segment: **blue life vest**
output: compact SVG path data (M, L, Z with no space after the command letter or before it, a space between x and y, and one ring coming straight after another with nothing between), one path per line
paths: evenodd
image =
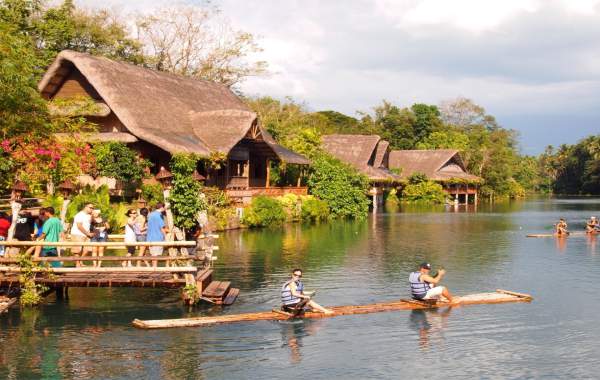
M293 305L299 303L301 300L301 298L293 296L291 292L290 284L294 281L290 280L283 284L281 291L281 297L283 305ZM303 285L301 281L296 281L296 293L303 293Z
M431 288L430 284L426 282L419 280L422 273L418 272L413 272L409 275L409 279L412 296L417 299L422 299Z

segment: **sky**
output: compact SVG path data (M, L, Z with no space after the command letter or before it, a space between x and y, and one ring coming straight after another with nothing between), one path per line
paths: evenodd
M460 96L471 99L497 118L501 126L519 131L521 152L538 155L547 145L571 144L590 134L600 134L600 0L301 0L213 0L234 28L255 34L263 51L255 57L269 63L269 75L246 80L240 88L247 95L266 95L282 99L288 96L299 102L304 102L310 110L334 110L353 116L359 111L369 112L384 99L400 106L409 106L415 103L437 104ZM89 7L109 7L124 14L149 11L174 3L166 0L78 0L77 4ZM201 0L187 0L192 4L202 4Z

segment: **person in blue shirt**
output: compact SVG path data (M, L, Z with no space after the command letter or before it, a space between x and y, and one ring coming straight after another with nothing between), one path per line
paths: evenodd
M169 232L164 220L165 205L160 202L156 204L155 210L148 215L147 226L147 231L146 242L160 242L165 241L166 235ZM163 247L151 246L149 250L151 256L161 256L163 252ZM153 261L153 266L156 267L157 265L157 261Z

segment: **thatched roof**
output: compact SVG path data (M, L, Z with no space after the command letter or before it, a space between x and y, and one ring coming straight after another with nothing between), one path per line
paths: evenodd
M45 74L38 86L43 96L49 99L59 90L65 80L73 70L78 70L85 78L132 135L159 147L171 153L188 152L206 155L216 151L227 153L241 140L245 137L250 128L257 123L257 116L227 87L217 83L152 70L130 64L67 50L60 53ZM296 159L298 155L287 155L273 151L284 162L287 158Z
M376 135L348 135L335 134L323 136L322 145L323 149L335 157L346 163L350 164L367 176L373 181L400 181L399 177L388 170L385 159L388 153L389 143Z
M437 181L445 181L453 179L461 179L471 181L481 181L480 177L467 173L464 163L457 150L445 149L437 150L399 150L391 151L389 155L389 167L393 169L397 168L401 169L400 175L404 180L416 172L423 173L430 179Z
M90 142L106 142L113 141L125 143L134 143L139 140L133 135L129 133L121 132L105 132L103 133L57 133L53 134L59 139L68 138L75 138L81 141Z

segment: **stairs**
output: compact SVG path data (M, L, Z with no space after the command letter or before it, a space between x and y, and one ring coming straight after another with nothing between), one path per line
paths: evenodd
M231 305L237 297L239 293L239 289L231 287L231 282L227 281L213 281L212 276L213 271L210 269L204 269L203 271L199 272L196 278L196 286L201 293L202 297L218 305Z

